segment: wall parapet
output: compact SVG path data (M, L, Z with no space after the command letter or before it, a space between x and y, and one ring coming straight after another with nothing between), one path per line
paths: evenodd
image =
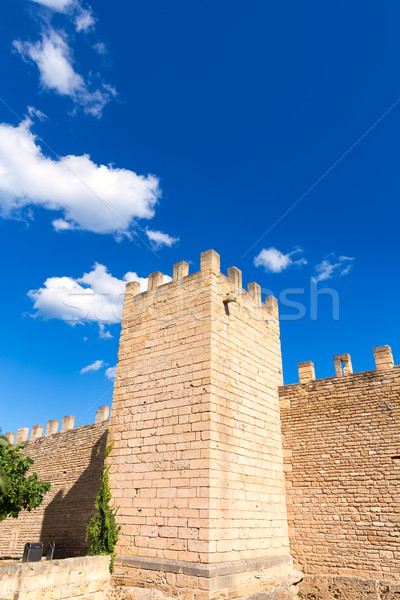
M65 546L65 556L84 556L87 552L85 536L88 523L95 512L94 501L99 488L104 461L108 426L108 420L100 423L80 426L62 433L41 437L23 444L22 452L33 460L33 464L28 474L36 473L39 480L51 482L51 490L46 493L40 506L31 511L22 510L17 519L8 518L0 523L0 557L22 556L25 542L42 542L45 555L50 541ZM4 563L0 559L0 568Z
M292 385L308 384L312 382L330 379L343 379L351 376L378 372L393 369L394 365L392 351L390 346L387 345L379 347L373 348L373 352L376 366L376 370L364 371L354 373L353 370L350 354L345 353L334 356L335 375L331 377L315 379L315 367L313 362L309 361L298 363L299 383L288 384L283 386Z
M12 444L27 443L33 442L42 437L48 437L58 433L59 420L48 420L46 426L44 436L43 435L43 425L36 425L32 426L30 437L29 436L29 427L22 427L17 430L17 435L13 432L7 432L4 437ZM94 424L98 424L109 419L110 406L101 406L97 410ZM71 415L63 416L60 433L62 434L73 429L74 429L75 416Z
M222 276L227 281L231 282L233 291L236 295L250 298L258 306L263 305L271 316L278 318L278 303L275 297L271 296L266 297L264 303L262 301L262 291L260 285L255 282L249 282L246 291L242 286L242 271L236 267L229 267L225 276L220 269L220 256L215 250L209 250L201 253L200 264L200 271L189 274L189 263L185 261L181 261L173 265L173 275L172 280L166 281L164 274L158 271L149 274L147 291L140 292L140 284L136 281L131 281L126 284L126 294L125 298L126 302L134 301L138 298L142 299L148 297L158 292L163 292L177 284L188 281L202 273L211 273L217 276ZM238 298L230 293L228 298L224 299L224 302L236 302Z
M282 432L285 462L285 476L291 551L296 567L312 578L309 587L303 590L305 598L345 597L360 600L366 598L394 598L399 588L387 595L378 585L381 580L400 581L400 556L398 548L400 502L398 493L400 445L398 431L400 412L400 366L394 366L390 348L384 346L374 349L377 369L352 374L350 357L346 354L336 356L336 373L333 377L306 381L301 372L300 383L284 386L279 389ZM311 364L300 367L311 371Z

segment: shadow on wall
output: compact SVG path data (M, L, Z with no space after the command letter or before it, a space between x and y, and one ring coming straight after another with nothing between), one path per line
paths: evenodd
M100 485L100 481L104 462L107 433L105 432L94 445L89 465L71 488L64 494L64 489L59 489L54 497L44 511L40 540L43 544L44 553L46 553L50 541L55 541L56 545L61 544L65 546L65 556L81 556L86 555L87 551L85 540L87 526L95 511L94 506L94 500ZM68 473L64 470L60 475L60 480L51 482L54 490L63 486L62 476ZM70 454L72 460L76 452Z

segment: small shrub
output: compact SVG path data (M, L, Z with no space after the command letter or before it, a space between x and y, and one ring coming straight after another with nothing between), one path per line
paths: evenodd
M121 526L117 524L115 519L118 508L111 508L109 504L112 497L111 491L109 485L109 475L110 465L104 465L99 490L96 496L94 504L96 509L96 513L89 522L86 533L86 542L88 546L88 556L101 555L111 555L110 570L112 571L114 567L114 562L115 554L114 550L118 539ZM112 443L106 447L105 458L110 454L112 447Z

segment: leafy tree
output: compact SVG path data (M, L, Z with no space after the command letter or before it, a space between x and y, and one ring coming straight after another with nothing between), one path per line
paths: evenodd
M109 504L112 497L111 491L109 485L109 475L110 465L103 467L103 471L99 490L95 498L94 505L97 511L90 521L86 533L86 542L89 548L88 553L89 556L100 555L111 555L110 569L112 572L115 555L114 549L118 539L121 526L116 524L115 518L118 508L111 508ZM112 443L106 447L105 458L108 456L112 448Z
M23 509L30 511L38 506L42 503L44 495L50 490L51 486L49 482L40 481L36 473L26 477L27 472L34 462L32 458L25 456L22 451L23 445L19 444L15 446L11 445L3 436L0 439L0 521L4 520L9 516L14 518L18 517L19 512Z
M0 492L1 494L5 494L8 490L10 486L10 482L4 470L0 467ZM1 434L1 428L0 430L0 446L4 446L8 443L4 436L2 435Z

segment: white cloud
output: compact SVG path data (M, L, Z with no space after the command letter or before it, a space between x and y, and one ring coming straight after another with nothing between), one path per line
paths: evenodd
M51 29L48 34L42 36L42 40L35 43L28 42L14 41L13 45L24 58L30 59L36 63L39 69L42 83L47 89L53 89L59 93L69 95L76 94L78 90L84 87L84 82L82 77L74 71L72 64L72 60L70 48L63 38L58 33Z
M74 5L74 0L31 0L36 3L47 7L58 12L65 12L73 3Z
M75 23L76 31L79 32L83 31L85 33L93 29L95 24L95 20L90 10L83 10L75 17Z
M91 8L83 8L79 0L31 0L36 3L46 7L56 12L65 13L70 17L74 19L75 27L77 32L82 32L86 33L94 28L96 20L93 16Z
M52 222L55 230L77 229L105 234L129 235L137 219L151 219L154 214L154 207L160 195L158 179L154 175L142 176L130 170L95 164L88 155L59 157L56 161L44 156L35 136L30 130L31 122L28 118L16 127L4 123L0 124L0 217L18 217L24 207L37 206L62 213L62 218L57 218Z
M33 302L35 312L33 316L48 319L54 318L62 320L72 325L88 323L97 323L99 327L100 337L107 338L111 336L104 326L117 323L121 320L125 287L126 283L130 281L139 281L141 291L147 290L147 278L142 278L133 272L128 272L120 279L112 276L104 265L96 263L90 271L79 278L74 278L66 276L48 278L40 289L28 291L28 295ZM170 277L164 275L164 282L172 281Z
M146 235L156 248L159 248L163 246L171 246L175 243L179 241L179 237L173 237L168 234L164 233L160 231L146 229Z
M63 35L49 27L48 32L43 34L41 40L34 43L16 40L12 44L24 59L35 63L39 70L41 83L45 89L52 90L61 95L69 96L77 106L81 106L85 113L100 117L103 109L108 102L117 95L115 88L103 83L100 88L91 91L81 75L74 70L72 52Z
M301 257L294 259L295 255L302 254L303 250L299 249L296 249L286 254L273 247L266 249L262 249L260 253L255 257L254 262L255 266L262 266L268 272L278 273L290 267L295 265L299 266L307 264L307 260Z
M107 48L104 42L98 42L93 45L93 48L98 54L103 55L107 54Z
M29 106L27 107L28 115L33 118L37 118L38 120L43 121L47 119L48 118L46 114L41 111L37 109L32 106Z
M97 360L90 364L80 370L80 374L84 374L90 372L94 372L99 370L105 366L105 364L103 360Z
M105 329L105 327L104 323L101 322L97 325L99 325L99 337L102 339L112 339L113 337L111 333Z
M352 261L355 261L353 257L339 256L336 260L335 255L331 255L326 259L322 260L321 263L317 264L315 267L316 276L312 277L312 281L316 283L320 281L326 280L331 278L335 276L343 276L349 273L352 267Z
M69 230L73 230L74 226L70 223L69 222L64 220L65 219L56 219L52 221L53 228L57 231L57 232Z
M106 369L105 374L105 376L109 379L113 381L115 379L116 371L116 366L112 367L110 367Z

